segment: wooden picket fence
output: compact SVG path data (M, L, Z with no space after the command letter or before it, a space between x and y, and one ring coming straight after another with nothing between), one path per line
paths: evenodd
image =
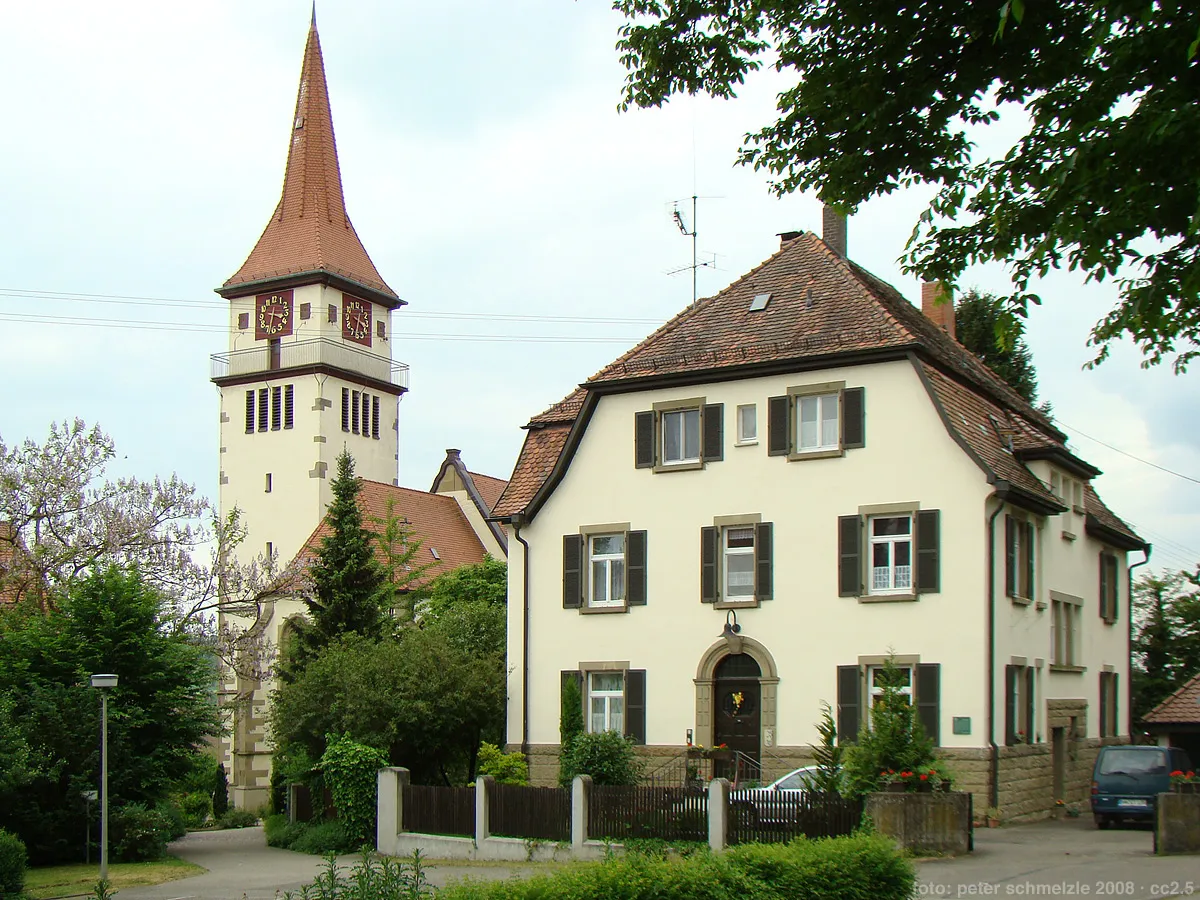
M403 827L405 831L417 833L473 837L475 830L475 789L468 787L453 787L418 785L403 786Z
M571 793L569 789L550 787L534 787L493 783L489 787L489 830L492 835L558 841L570 841Z
M626 786L598 786L592 788L589 808L588 835L591 839L620 841L629 839L654 838L670 841L708 842L708 791L677 787Z

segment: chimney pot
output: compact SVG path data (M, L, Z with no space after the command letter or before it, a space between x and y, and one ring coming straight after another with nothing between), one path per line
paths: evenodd
M801 231L784 231L786 232L779 233L780 243L781 248L793 240L801 236L804 233Z
M955 316L955 307L952 294L941 281L922 282L921 291L921 307L923 314L947 333L952 339L956 339Z
M446 453L447 457L458 458L460 455L460 450L455 448L447 448Z
M828 205L823 205L822 212L822 238L825 244L835 253L843 258L847 257L847 220L845 216L841 215Z

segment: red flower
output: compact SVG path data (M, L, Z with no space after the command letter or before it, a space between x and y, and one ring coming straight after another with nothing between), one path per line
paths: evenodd
M1180 770L1175 770L1170 773L1170 777L1177 778L1184 777L1184 773Z
M1195 772L1190 770L1186 773L1186 778L1191 779L1195 778Z
M919 777L921 781L925 781L928 780L929 775L922 773Z

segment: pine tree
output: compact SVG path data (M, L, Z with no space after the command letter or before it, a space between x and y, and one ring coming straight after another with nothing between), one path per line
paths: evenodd
M843 759L843 749L837 742L837 730L829 703L822 701L822 719L816 726L821 742L812 748L817 771L811 780L814 789L821 792L837 793L841 790Z
M303 598L310 616L297 632L295 667L301 669L332 642L345 635L356 634L374 640L382 639L392 627L390 615L391 591L385 572L375 554L376 537L365 528L357 501L361 486L354 474L354 460L346 450L337 458L337 473L331 484L333 498L325 517L331 531L323 539L311 572L313 592Z
M956 339L1032 405L1036 400L1038 392L1037 376L1030 351L1021 334L1019 319L1006 309L1002 300L992 295L971 289L955 305Z

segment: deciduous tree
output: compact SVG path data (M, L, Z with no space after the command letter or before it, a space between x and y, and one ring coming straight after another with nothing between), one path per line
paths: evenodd
M1181 571L1144 575L1135 583L1133 599L1136 633L1133 645L1133 697L1135 722L1200 671L1200 566L1195 572Z
M926 279L954 283L971 263L995 260L1009 265L1013 290L1007 301L1018 314L1041 299L1030 289L1032 279L1062 265L1094 279L1121 278L1120 301L1092 329L1097 361L1104 359L1114 338L1129 337L1138 344L1148 365L1173 355L1179 370L1200 351L1200 183L1194 174L1200 166L1200 63L1200 35L1193 2L1115 3L1069 0L950 3L940 0L798 0L786 4L764 0L615 0L614 7L628 17L616 45L629 72L622 105L657 106L677 92L732 97L749 74L766 65L786 74L792 83L778 96L779 119L748 136L739 160L770 173L776 193L815 189L823 200L848 213L869 198L919 183L936 187L936 198L915 227L906 263ZM1024 125L1016 144L991 155L980 152L972 137L998 121L1002 110L1008 127Z

